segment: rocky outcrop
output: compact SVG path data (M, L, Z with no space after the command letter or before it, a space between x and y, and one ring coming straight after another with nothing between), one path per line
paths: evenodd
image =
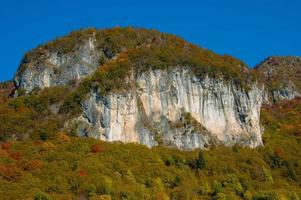
M69 52L65 54L60 54L55 51L47 51L46 49L41 58L36 60L24 61L21 64L22 68L23 69L19 68L14 79L17 88L23 88L27 94L36 88L42 88L60 85L65 85L69 84L73 82L79 82L81 79L94 72L99 65L99 59L103 52L97 52L95 45L95 38L91 37L85 41L73 52Z
M194 76L189 70L178 68L170 71L164 70L149 71L139 75L131 80L136 86L127 92L115 93L103 96L97 91L92 91L90 96L82 105L84 114L77 119L79 123L78 130L80 135L84 135L107 141L112 141L135 142L144 144L150 147L154 146L161 142L167 145L176 147L180 149L185 149L204 148L208 145L219 143L227 145L240 144L246 146L255 147L262 144L259 122L260 110L263 99L263 89L254 85L251 90L246 91L230 82L226 82L220 79L205 78L201 79Z
M273 102L277 102L285 100L291 100L297 97L301 96L299 92L296 89L296 88L293 83L289 83L285 86L282 86L278 88L271 91L271 97L273 101Z
M296 97L300 96L301 90L301 57L293 56L272 56L274 57L269 57L257 66L255 68L262 76L262 77L265 82L268 94L269 94L270 103L275 102L286 100L291 100Z

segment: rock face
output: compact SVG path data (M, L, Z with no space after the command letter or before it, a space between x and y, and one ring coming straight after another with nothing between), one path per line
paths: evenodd
M291 100L299 96L300 96L300 94L296 89L295 85L291 82L289 80L287 86L283 86L276 89L272 91L271 92L271 96L274 102L277 102L285 100Z
M179 68L170 71L164 70L149 71L141 74L129 81L135 82L136 87L125 93L116 93L105 96L103 96L96 91L92 91L90 96L82 105L84 111L82 116L78 118L79 125L78 129L80 134L108 141L138 142L146 145L150 147L154 146L161 142L168 145L183 149L205 148L207 145L219 143L230 145L239 144L252 147L255 147L262 144L259 122L260 110L263 99L263 88L259 88L255 85L251 90L247 92L231 83L227 83L221 80L208 78L200 79L196 77L188 70Z
M96 52L95 43L95 38L91 37L82 44L75 52L63 54L62 55L57 52L47 51L37 60L23 61L22 65L25 65L24 70L19 69L15 77L15 83L17 88L23 88L27 94L36 88L42 88L54 86L59 85L64 85L79 81L83 78L95 71L99 64L99 60L101 52Z

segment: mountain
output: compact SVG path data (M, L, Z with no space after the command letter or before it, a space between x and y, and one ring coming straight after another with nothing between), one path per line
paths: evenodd
M0 84L0 199L81 199L85 200L108 199L232 199L256 200L269 199L282 199L297 200L301 198L300 182L301 178L301 140L300 57L269 57L253 69L248 68L243 62L228 55L218 55L211 51L192 44L176 36L152 30L129 28L100 29L86 29L73 32L66 36L39 46L25 54L14 79L14 85L10 82Z
M78 135L93 137L106 141L138 142L151 147L162 143L182 149L204 148L209 145L222 143L228 145L239 144L254 147L262 144L259 122L260 109L262 102L263 86L255 84L251 71L240 61L227 55L223 56L218 55L208 50L197 47L175 36L147 30L127 28L100 30L90 29L72 33L70 35L41 46L26 54L15 77L17 93L29 93L37 89L62 85L74 85L75 89L68 100L58 109L62 112L72 112L76 106L77 111L72 120L67 122L71 127L76 123Z
M203 148L215 144L224 144L230 146L237 144L253 147L262 145L260 122L260 108L267 97L264 83L256 77L256 72L247 68L244 63L228 55L220 56L208 50L198 47L172 35L150 30L127 28L117 28L105 30L88 29L75 32L32 50L25 55L14 79L17 87L16 94L31 93L36 90L50 87L70 85L73 89L69 96L59 103L57 110L61 113L73 113L66 122L65 127L75 127L78 135L91 137L107 141L137 142L152 147L161 143L181 149L188 149ZM272 99L291 99L299 95L293 86L283 85L284 89L272 91ZM271 61L265 61L255 69L266 78L266 82L270 83L266 70L271 70L276 66L268 67Z
M292 99L296 96L300 96L301 90L301 57L285 56L273 56L275 57L270 57L266 59L261 63L254 68L264 77L262 78L265 80L267 88L269 91L271 96L274 101L278 101L286 99Z

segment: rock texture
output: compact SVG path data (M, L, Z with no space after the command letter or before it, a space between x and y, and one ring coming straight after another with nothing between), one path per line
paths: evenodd
M207 78L201 79L197 78L188 70L179 68L170 71L164 70L156 70L141 74L129 81L135 82L136 87L127 92L110 94L111 95L103 96L96 91L92 91L90 96L82 105L84 111L82 116L78 118L80 135L84 135L108 141L112 141L135 142L144 144L150 147L154 146L161 142L168 145L183 149L205 148L209 144L220 143L228 145L240 144L246 146L255 147L262 144L260 127L259 125L260 109L263 99L263 88L260 88L255 85L251 90L247 92L230 82L224 82L223 80Z
M266 87L268 91L271 101L274 102L285 100L290 100L296 97L300 96L301 90L301 57L293 56L275 56L273 57L269 57L257 66L255 68L263 77L266 83Z
M19 69L16 74L14 79L17 88L23 88L27 94L36 88L42 88L60 85L64 85L69 84L72 82L79 82L81 79L94 72L99 65L99 59L102 52L97 52L95 45L95 38L92 37L87 40L81 45L72 53L60 54L54 51L45 51L43 55L37 60L23 61L21 65L23 65L24 70Z

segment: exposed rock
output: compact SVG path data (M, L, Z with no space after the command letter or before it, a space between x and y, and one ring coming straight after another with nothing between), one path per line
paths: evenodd
M287 56L273 56L275 57L270 57L265 60L257 66L255 68L263 77L267 87L266 87L269 93L270 99L274 102L285 100L290 100L296 97L300 96L301 90L301 57Z
M255 86L247 92L236 86L233 83L211 78L200 79L194 76L189 70L184 70L179 68L170 71L162 70L150 71L139 75L133 80L136 84L136 88L132 88L126 93L114 93L106 96L102 96L96 91L91 92L91 96L82 104L84 112L82 116L77 119L80 124L78 130L80 134L108 141L138 142L151 147L157 145L161 140L164 144L183 149L205 148L208 144L221 143L227 145L240 144L246 146L255 147L262 144L260 126L259 127L260 108L262 103L263 89ZM195 129L195 125L183 124L183 114L190 113L192 119L205 129L202 130Z
M301 96L299 92L296 89L296 88L292 82L288 81L289 82L291 82L286 85L288 86L283 86L271 91L271 95L274 102L276 102L286 100L291 100L297 97Z
M72 82L79 82L83 78L95 71L99 64L99 59L102 53L103 52L97 52L95 45L95 38L92 37L82 43L77 50L71 53L68 53L61 55L57 52L53 52L47 51L44 54L42 59L37 60L33 60L28 63L21 63L25 65L24 70L19 69L15 77L15 83L17 88L23 88L27 94L36 88L42 88L54 86L59 85L64 85L69 84Z

